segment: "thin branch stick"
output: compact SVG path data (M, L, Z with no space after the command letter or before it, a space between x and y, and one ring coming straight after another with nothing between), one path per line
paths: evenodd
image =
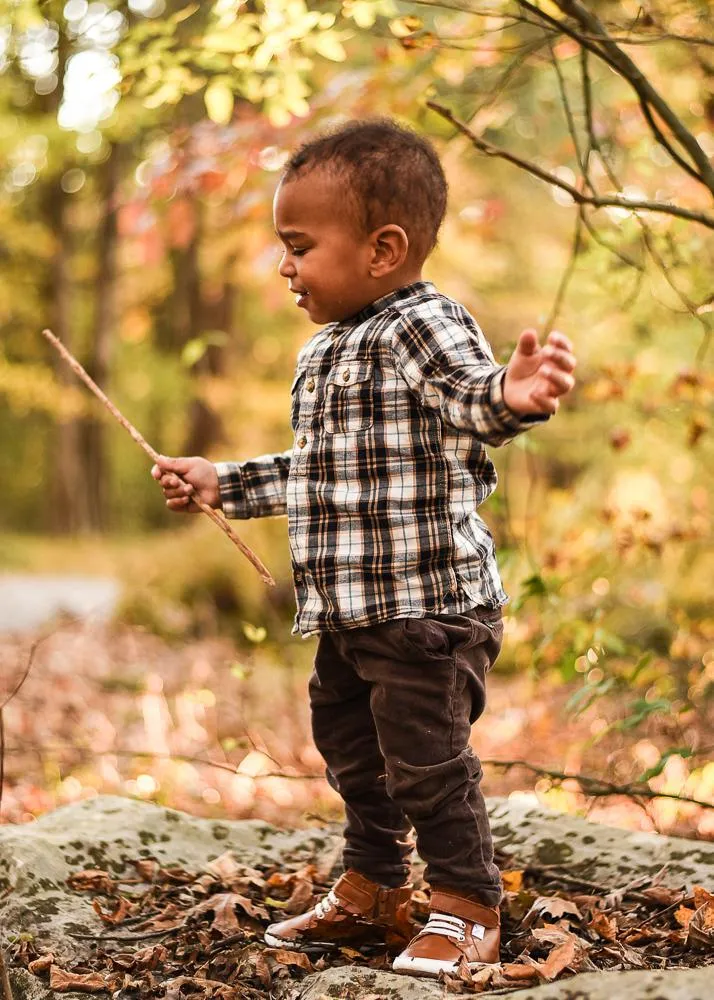
M564 190L579 204L588 204L598 207L617 207L632 211L642 210L661 213L700 223L714 230L714 216L684 208L677 205L654 201L625 198L622 194L589 196L585 194L561 178L510 152L485 141L454 116L450 109L433 100L428 100L425 105L456 127L456 129L466 136L477 149L487 155L502 158L548 183Z
M4 951L0 945L0 993L4 1000L13 1000L13 994L5 961Z
M642 783L618 785L594 776L563 772L536 766L520 759L508 760L481 758L481 765L494 767L507 772L514 768L522 768L538 776L548 778L560 784L564 781L574 781L580 785L585 795L595 797L625 796L635 801L639 799L654 800L662 798L693 805L705 809L714 809L714 803L674 793L659 792ZM229 764L219 761L183 754L142 750L111 749L102 751L69 745L50 745L42 747L20 745L6 747L6 754L20 755L30 750L41 750L48 753L58 754L64 752L71 752L85 758L112 756L127 758L139 757L160 760L176 760L203 765L235 775L238 771L238 765ZM310 780L323 781L325 777L324 773L292 774L279 770L252 776L255 781L273 778L279 778L296 781Z
M78 376L99 399L120 424L125 428L133 439L151 458L156 464L161 464L161 457L148 443L139 432L120 412L57 337L48 329L41 331L45 337L60 354ZM272 576L261 560L237 535L223 516L199 499L194 492L191 497L193 501L230 539L256 569L265 583L274 586L275 582ZM187 484L177 476L182 483Z
M641 799L653 800L663 798L690 804L706 809L714 809L714 803L674 793L659 792L642 783L619 785L596 777L571 773L535 766L524 760L510 760L482 759L480 764L493 766L508 771L513 768L522 768L536 775L549 778L559 784L565 781L574 781L580 785L585 795L597 797L624 796L634 800Z
M685 126L632 60L612 41L601 21L578 0L556 0L556 4L563 13L571 17L598 39L598 53L615 68L619 75L629 83L640 99L652 108L667 125L676 139L692 159L698 170L698 178L714 195L714 172L707 156L694 136ZM519 0L519 5L529 10L533 5L523 0ZM536 9L530 13L538 13L543 17L543 12Z

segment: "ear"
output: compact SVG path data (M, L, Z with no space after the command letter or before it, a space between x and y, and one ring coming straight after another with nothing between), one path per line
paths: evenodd
M409 242L406 233L400 226L393 224L388 224L374 231L370 236L370 241L372 248L372 256L369 268L370 277L382 278L400 267L407 258L409 247Z

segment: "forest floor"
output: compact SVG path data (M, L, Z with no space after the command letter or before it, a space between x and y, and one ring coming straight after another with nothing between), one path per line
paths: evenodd
M280 645L263 636L262 630L247 626L244 643L217 637L179 643L167 641L140 629L108 624L89 626L67 621L37 634L0 636L0 705L27 674L20 688L4 708L4 778L0 822L24 822L62 804L99 793L136 796L197 815L234 818L255 817L295 828L341 818L341 802L323 778L321 760L309 736L307 681L315 642L286 637ZM489 706L483 719L474 727L472 743L485 765L484 791L488 795L518 795L611 825L706 839L714 839L714 811L668 798L644 799L602 793L544 772L591 775L620 786L633 782L673 741L665 723L650 722L633 734L610 728L619 706L604 699L577 716L565 707L573 689L552 677L504 674L496 669L489 680ZM690 771L688 762L674 755L649 787L656 792L711 801L714 788L714 764Z

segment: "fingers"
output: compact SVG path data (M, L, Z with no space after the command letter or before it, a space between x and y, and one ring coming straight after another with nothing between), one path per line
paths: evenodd
M556 395L562 395L571 391L575 384L575 378L566 371L548 364L542 364L539 374L544 378L548 380Z
M538 413L552 415L556 413L560 404L559 397L533 391L530 397L534 405L535 411Z
M538 349L538 339L536 331L532 328L528 328L521 332L518 342L518 350L524 354L530 356L536 353Z

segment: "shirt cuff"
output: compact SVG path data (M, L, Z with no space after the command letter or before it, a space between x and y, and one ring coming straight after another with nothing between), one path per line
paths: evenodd
M495 419L505 433L513 436L532 427L537 424L544 423L550 418L550 414L530 414L520 415L513 412L507 405L504 398L504 388L507 366L503 365L499 367L491 378L489 388L489 402Z
M238 463L226 462L218 462L215 466L218 477L219 491L223 512L227 519L247 519L251 516L248 510L248 505L245 498L245 487L241 468Z

